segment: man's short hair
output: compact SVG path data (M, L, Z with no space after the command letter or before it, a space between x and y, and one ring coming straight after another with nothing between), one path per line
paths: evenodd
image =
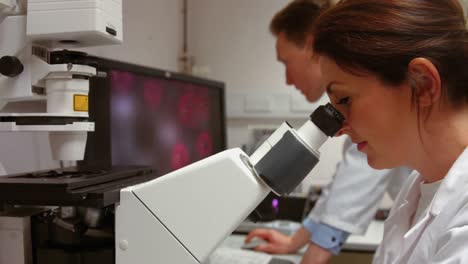
M322 9L328 7L328 1L308 0L294 0L276 14L270 22L270 31L274 36L278 36L280 33L284 33L287 39L299 46L304 46L308 35L310 34L314 22L320 13Z

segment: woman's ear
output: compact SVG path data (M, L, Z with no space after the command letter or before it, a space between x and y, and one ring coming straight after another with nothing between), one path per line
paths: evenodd
M441 88L442 90L440 74L437 69L433 63L429 60L425 58L415 58L409 63L408 70L408 77L413 93L414 98L420 107L427 107L431 106L441 98Z
M312 55L311 56L312 60L316 63L318 63L318 55L317 57L313 50L314 37L313 36L309 34L310 35L307 35L305 42L305 48L308 53Z
M309 34L306 35L305 43L305 47L309 52L313 53L314 38L313 35Z

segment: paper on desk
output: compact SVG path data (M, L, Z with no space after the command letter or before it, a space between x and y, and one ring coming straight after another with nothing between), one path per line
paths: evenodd
M224 248L222 247L215 250L204 264L267 264L273 259L270 255L263 253L246 250L229 248Z

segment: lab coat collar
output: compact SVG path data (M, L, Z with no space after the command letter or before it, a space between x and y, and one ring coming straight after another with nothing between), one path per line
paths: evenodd
M450 200L454 198L466 189L465 187L468 182L468 177L463 177L462 173L468 171L468 147L459 157L447 174L436 193L427 211L414 226L411 227L411 216L415 213L420 193L420 184L423 178L418 172L410 175L410 178L403 187L395 202L395 206L385 223L385 232L382 245L379 249L375 263L408 263L412 253L424 231L431 222L437 216Z
M466 148L452 166L441 184L434 197L430 205L428 212L434 216L438 215L445 206L451 200L457 195L459 195L460 191L465 191L465 187L468 183L468 177L463 176L468 170L468 148Z
M422 177L417 171L413 171L409 176L410 179L406 182L396 199L394 206L397 206L391 210L386 222L393 222L392 219L397 218L401 218L401 216L407 214L401 214L403 210L407 211L415 208L408 208L410 207L414 207L417 199L419 199L420 191L419 191L421 180L422 182Z
M468 147L456 161L443 180L432 201L426 213L421 218L404 236L404 246L405 250L402 255L404 260L410 256L408 255L412 252L423 232L433 219L438 215L448 202L454 199L461 191L463 192L468 181L462 174L466 175L466 171L468 171ZM420 184L417 182L413 182L413 188ZM408 193L408 197L412 197L411 193Z
M407 244L405 235L410 228L411 224L411 215L415 212L420 193L419 190L422 179L421 175L415 171L409 176L410 178L405 185L396 199L395 207L392 210L384 225L386 230L384 235L382 248L383 254L388 254L398 259L397 256L402 257L402 252L406 247ZM391 251L384 253L387 249Z

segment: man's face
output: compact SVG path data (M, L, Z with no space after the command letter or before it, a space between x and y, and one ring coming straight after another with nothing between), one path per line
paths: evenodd
M287 39L286 35L283 32L277 35L276 46L277 57L280 62L284 64L286 75L286 83L289 85L294 85L297 89L301 91L308 101L313 102L317 101L324 94L324 89L321 84L321 77L320 68L317 60L313 56L311 43L313 39L309 38L303 48Z

